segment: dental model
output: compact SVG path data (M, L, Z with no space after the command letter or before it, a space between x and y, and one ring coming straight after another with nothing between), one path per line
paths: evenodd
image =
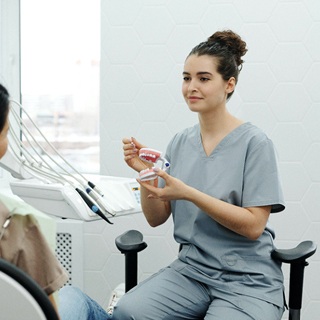
M152 180L156 179L157 176L153 169L156 167L160 168L163 170L167 170L170 166L169 162L164 158L162 157L162 153L159 151L149 148L141 148L139 151L139 158L144 161L154 164L154 166L140 171L139 176L141 181L145 181ZM160 167L159 165L159 161L161 165Z

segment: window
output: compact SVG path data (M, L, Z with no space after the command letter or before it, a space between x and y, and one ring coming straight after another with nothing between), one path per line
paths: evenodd
M99 173L99 126L100 36L100 0L21 0L21 96L22 104L37 125L46 137L73 166L83 173Z

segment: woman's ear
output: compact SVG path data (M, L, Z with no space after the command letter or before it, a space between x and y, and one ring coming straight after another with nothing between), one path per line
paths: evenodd
M228 94L234 91L236 84L236 79L233 77L232 77L227 81L226 92Z

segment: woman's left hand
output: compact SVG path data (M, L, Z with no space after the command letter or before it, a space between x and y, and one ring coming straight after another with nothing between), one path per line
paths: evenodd
M149 191L150 193L147 198L150 199L158 199L162 201L166 201L182 199L186 199L187 191L189 187L184 183L180 180L171 176L164 171L158 168L153 168L154 172L165 181L165 185L162 189L147 182L144 182L138 179L139 184Z

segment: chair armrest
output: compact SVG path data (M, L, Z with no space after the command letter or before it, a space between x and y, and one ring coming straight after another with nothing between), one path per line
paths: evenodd
M272 251L271 256L275 259L285 263L296 263L304 261L311 256L316 252L317 248L316 244L312 241L308 240L304 241L299 244L294 248L290 249L276 249Z
M115 239L115 243L118 249L121 253L125 255L125 291L127 292L132 288L137 285L138 279L138 273L137 275L138 267L138 253L146 248L147 244L143 241L143 237L142 233L136 230L129 230L119 236Z
M294 248L290 249L275 249L271 254L272 258L279 261L290 264L289 294L289 319L294 320L299 320L302 304L303 286L304 274L304 270L308 263L306 259L313 255L316 251L317 247L313 241L303 241Z
M116 245L118 249L121 253L138 252L142 251L143 250L147 247L147 244L143 241L143 237L142 233L136 230L129 230L117 237L115 240Z

